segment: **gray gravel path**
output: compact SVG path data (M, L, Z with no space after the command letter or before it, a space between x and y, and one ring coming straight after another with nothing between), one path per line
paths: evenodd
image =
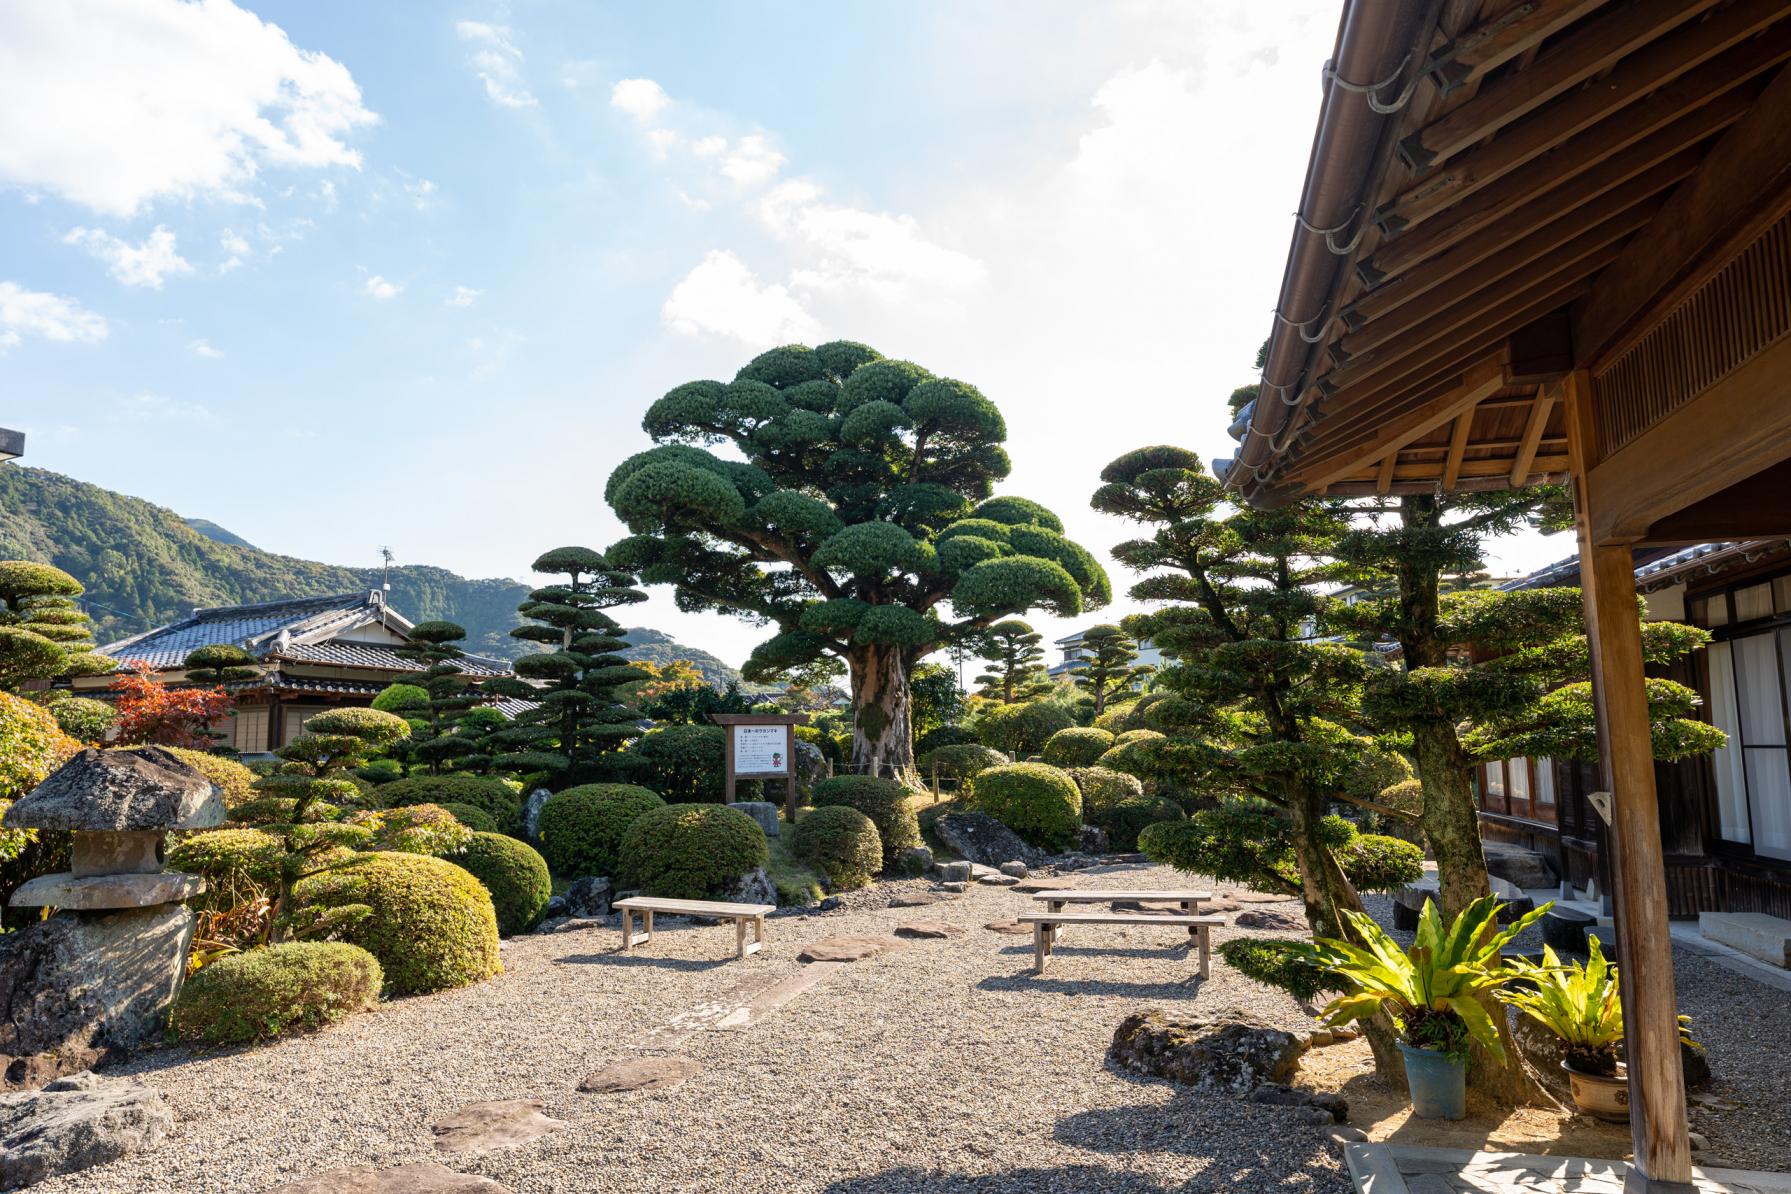
M853 893L838 912L771 920L763 953L734 963L731 929L666 923L645 950L621 956L613 928L530 936L505 944L505 975L471 989L397 1001L325 1033L255 1050L196 1055L175 1048L148 1054L127 1068L166 1093L178 1113L177 1132L157 1150L36 1187L43 1194L251 1192L335 1167L433 1159L429 1120L473 1101L539 1097L565 1130L513 1150L448 1160L454 1168L491 1177L519 1194L568 1191L886 1194L907 1191L1110 1191L1143 1194L1286 1190L1341 1194L1349 1184L1321 1134L1278 1109L1194 1094L1106 1069L1103 1053L1126 1013L1153 1004L1220 1014L1241 1010L1300 1031L1312 1023L1287 997L1246 982L1217 961L1210 982L1193 980L1194 960L1176 930L1068 931L1046 976L1031 977L1031 938L997 935L981 927L1033 904L1010 889L974 885L961 900L919 909L889 909L890 896L927 887L916 880ZM828 935L883 932L926 917L956 921L970 931L841 968L827 980L745 1028L698 1031L670 1049L646 1043L647 1031L700 1004L794 974L802 945ZM606 1096L577 1093L579 1079L609 1062L648 1051L697 1058L705 1071L671 1091ZM1188 883L1169 869L1129 867L1081 876L1081 885L1160 888Z

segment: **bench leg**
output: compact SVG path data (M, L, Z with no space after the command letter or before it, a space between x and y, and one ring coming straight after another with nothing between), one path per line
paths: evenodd
M764 939L765 923L765 919L762 915L754 918L755 934L754 939L755 943L762 943Z
M1065 905L1063 901L1055 900L1047 901L1047 909L1050 914L1056 914L1061 912Z
M654 912L650 909L644 911L644 925L643 940L650 939L654 926Z
M1210 927L1205 925L1194 926L1198 931L1199 952L1200 962L1199 973L1202 980L1210 978L1211 969L1210 964Z
M622 943L621 947L623 951L629 950L633 944L633 911L628 909L623 909L621 926L622 938Z
M1182 914L1191 916L1197 914L1198 903L1194 901L1182 901L1180 905ZM1189 926L1189 936L1192 938L1198 936L1198 926Z
M735 918L736 938L736 952L737 960L744 960L747 955L746 929L747 925L745 918Z
M1034 975L1041 974L1045 972L1048 956L1047 939L1048 927L1042 924L1034 923L1035 949L1035 960Z

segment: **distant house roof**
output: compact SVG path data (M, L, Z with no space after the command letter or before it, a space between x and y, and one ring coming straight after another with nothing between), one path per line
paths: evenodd
M1727 541L1699 544L1676 550L1652 550L1637 553L1637 565L1634 573L1638 589L1645 592L1661 589L1700 574L1715 574L1735 566L1754 562L1764 556L1791 550L1791 540L1773 540ZM1528 575L1497 586L1502 590L1513 591L1577 584L1579 577L1579 557L1575 556L1554 563Z

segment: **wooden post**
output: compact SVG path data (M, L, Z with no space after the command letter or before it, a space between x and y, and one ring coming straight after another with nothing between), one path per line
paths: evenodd
M1629 544L1598 544L1592 536L1593 504L1604 497L1587 491L1586 474L1598 459L1590 376L1577 370L1565 382L1581 565L1581 581L1591 653L1601 759L1605 783L1613 794L1610 832L1612 884L1618 938L1634 1163L1627 1189L1655 1194L1691 1190L1691 1163L1657 797L1632 554Z

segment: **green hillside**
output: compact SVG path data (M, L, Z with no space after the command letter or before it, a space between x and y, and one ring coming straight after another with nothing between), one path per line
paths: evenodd
M687 660L714 688L724 688L730 683L736 683L749 693L761 691L764 687L743 682L739 671L707 651L683 645L666 633L646 627L633 627L625 630L622 636L630 645L622 654L631 659L662 666L677 660Z

